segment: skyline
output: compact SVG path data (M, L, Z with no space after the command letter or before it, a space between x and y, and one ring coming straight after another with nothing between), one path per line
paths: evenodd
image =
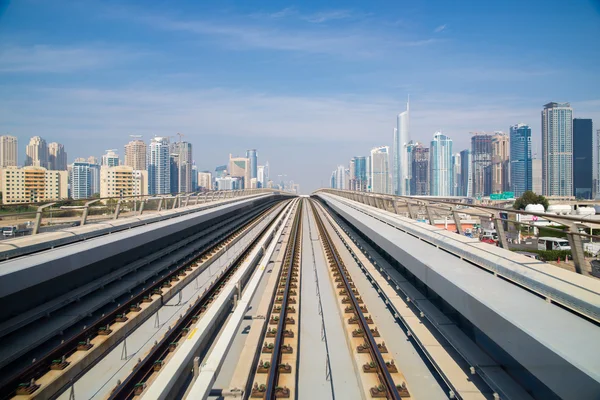
M27 139L35 135L64 144L71 163L76 157L99 156L108 148L118 148L121 156L131 134L142 134L147 143L152 137L182 133L194 147L193 157L200 170L209 170L226 163L229 152L242 156L245 150L254 148L276 168L272 174L292 175L305 194L328 183L331 166L365 154L372 147L391 145L395 116L403 110L408 93L411 99L411 139L426 143L437 130L452 138L456 152L469 147L470 131L506 131L519 122L532 128L533 152L541 156L541 108L548 102L570 102L576 118L592 118L597 130L600 122L600 82L593 72L600 61L600 50L588 45L590 38L600 36L599 10L591 1L560 7L561 13L552 13L554 2L508 2L492 6L478 3L452 5L437 1L429 4L398 3L332 3L327 9L314 4L272 6L267 3L211 5L181 2L176 11L164 4L151 4L143 9L134 3L57 1L50 5L38 0L27 0L0 8L0 95L0 133L19 138L19 159L22 164ZM556 48L569 48L569 53L556 58ZM512 29L515 17L527 22Z

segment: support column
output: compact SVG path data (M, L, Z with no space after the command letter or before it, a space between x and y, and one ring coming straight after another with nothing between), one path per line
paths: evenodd
M425 205L425 208L428 216L429 222L429 224L433 226L435 225L432 213L431 214L431 209L429 205Z
M508 242L506 237L506 233L504 229L503 221L498 215L494 218L494 222L499 241L500 247L505 248L503 249L508 249Z
M397 202L396 199L391 199L390 202L391 202L394 213L398 215L399 214L397 206Z
M456 227L458 234L462 235L464 234L460 220L457 210L453 210L452 213L453 217Z
M117 204L115 210L115 211L113 219L116 220L118 219L121 209L122 199L120 199Z
M139 212L138 216L139 215L143 215L141 214L143 213L146 202L146 200L142 201L141 202Z
M408 213L411 219L415 220L417 219L417 215L414 212L413 206L411 205L413 204L408 201L406 201L406 205L408 210Z
M99 199L94 199L96 200L92 200L85 203L84 208L84 209L81 220L81 224L82 226L86 224L87 218L89 211L89 207L90 205L99 201L101 200Z
M160 212L162 210L162 206L164 198L162 197L160 197L159 202L157 209L157 212Z
M571 248L572 258L575 265L576 272L585 276L589 276L589 273L585 259L584 247L582 237L574 232L579 232L575 224L570 224L569 228L569 232L567 233L567 237Z
M41 225L42 215L44 209L54 205L55 204L57 204L54 202L52 203L46 204L38 207L37 211L36 212L36 216L34 226L32 231L32 235L34 235L38 233Z

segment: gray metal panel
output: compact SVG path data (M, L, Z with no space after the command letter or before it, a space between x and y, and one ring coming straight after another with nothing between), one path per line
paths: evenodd
M20 291L102 260L119 254L145 244L165 237L205 221L213 219L230 212L266 200L267 199L249 199L199 212L176 217L163 221L99 237L34 254L6 261L0 263L0 298Z
M436 247L349 207L332 196L319 195L334 209L412 272L466 318L547 386L563 398L600 398L600 342L594 339L600 336L599 327L532 294L513 284L504 281Z

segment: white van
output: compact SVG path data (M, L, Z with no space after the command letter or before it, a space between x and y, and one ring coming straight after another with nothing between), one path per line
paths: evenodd
M538 250L571 250L570 244L567 239L554 237L539 237L538 240Z

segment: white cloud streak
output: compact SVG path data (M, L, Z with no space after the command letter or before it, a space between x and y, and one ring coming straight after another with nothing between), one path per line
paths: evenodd
M65 73L99 68L123 62L133 58L138 55L117 49L109 49L96 46L62 47L43 45L34 45L32 46L6 46L0 47L0 72L11 73L17 72L50 73Z
M439 26L434 29L434 33L439 33L445 30L447 26L448 25L444 24Z

